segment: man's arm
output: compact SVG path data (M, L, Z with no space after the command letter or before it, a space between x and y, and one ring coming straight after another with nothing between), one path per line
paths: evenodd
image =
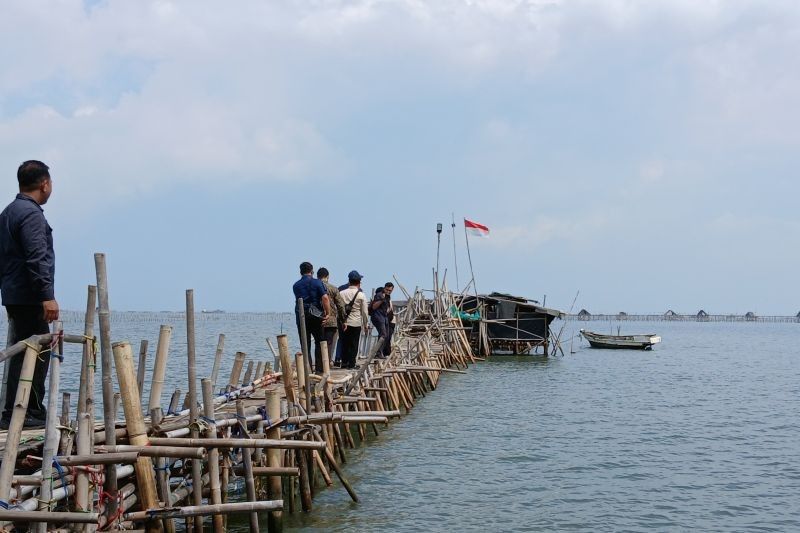
M50 322L58 319L59 313L59 307L54 295L53 264L52 256L48 252L48 241L47 237L48 227L44 216L39 212L31 211L22 218L19 232L21 245L33 291L42 302L45 319Z
M368 316L367 301L365 296L361 292L359 296L361 303L361 308L362 326L362 330L366 335L368 324Z
M321 298L321 302L324 310L324 316L323 318L330 316L331 312L330 298L328 294L324 294Z

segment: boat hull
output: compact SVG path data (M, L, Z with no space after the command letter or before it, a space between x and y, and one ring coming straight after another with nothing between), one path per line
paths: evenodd
M589 343L592 348L609 349L646 350L651 350L653 346L661 341L660 337L656 335L635 335L625 336L603 335L587 331L581 330L581 334Z

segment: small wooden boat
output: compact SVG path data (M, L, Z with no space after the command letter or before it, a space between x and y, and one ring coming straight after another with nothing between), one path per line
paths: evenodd
M629 335L605 335L591 332L581 329L580 332L593 348L618 349L627 349L648 350L652 349L653 345L661 342L661 337L653 334Z

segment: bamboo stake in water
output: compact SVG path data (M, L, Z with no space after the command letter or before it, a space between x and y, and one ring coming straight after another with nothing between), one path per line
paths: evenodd
M43 357L51 357L49 372L48 402L42 459L42 479L41 494L38 511L51 511L53 464L53 459L57 451L60 434L57 428L57 406L61 367L61 349L64 345L56 341L51 348L51 354ZM45 533L47 529L47 522L38 522L34 529L38 533ZM54 335L64 331L61 321L56 321L53 330Z
M254 364L254 360L249 360L244 376L241 386L243 387L248 385L251 381L253 372Z
M186 294L187 351L189 388L188 396L189 401L191 432L191 438L196 438L200 435L197 426L198 417L196 381L195 325L194 320L194 312L193 289L187 289ZM202 505L202 466L199 461L192 461L193 503L197 506ZM198 516L194 518L194 532L203 533L203 522L202 517Z
M172 327L168 325L161 325L160 328L152 377L148 406L149 411L161 407L161 399L166 371L170 343L172 331Z
M280 419L280 399L278 391L272 390L266 392L266 408L269 421L276 421ZM273 476L268 479L268 498L275 500L283 500L282 490L281 477L277 476ZM270 512L268 516L268 531L274 533L282 531L282 510L276 510ZM282 452L278 449L267 449L267 462L269 467L274 468L281 467L281 456ZM266 434L266 438L273 439L280 439L280 430L278 425L267 430Z
M280 360L279 355L276 351L272 344L270 339L268 338L267 337L266 341L269 348L273 356L275 363L275 368L276 372L280 371L281 367L280 366Z
M253 449L243 448L242 453L243 462L245 474L245 480L247 496L248 501L257 501L253 472L252 457ZM244 420L245 414L244 405L241 399L236 401L237 415L242 422L243 431L247 434L247 425ZM251 533L259 533L258 514L255 512L251 512L249 519Z
M98 302L98 318L100 329L101 364L102 380L102 389L106 443L112 445L116 444L114 408L114 394L112 376L112 356L110 322L110 312L108 296L108 285L105 253L96 253L94 256L96 271ZM117 509L117 481L116 470L112 468L106 474L104 484L104 491L110 496L106 510L107 516L115 516Z
M141 410L141 399L138 389L134 367L132 349L128 341L113 344L113 351L119 385L123 395L123 407L128 435L128 439L131 445L138 446L149 446L147 430ZM139 456L136 461L135 466L139 500L144 508L158 507L157 493L152 460L148 457ZM159 523L150 520L146 525L147 531L160 531Z
M178 403L180 399L181 391L180 389L176 389L173 393L168 408L168 414L175 414L177 409Z
M208 449L208 467L211 504L217 505L222 503L222 498L220 484L219 459L219 450L215 448ZM202 390L204 415L207 426L205 433L206 438L213 439L217 437L216 423L212 423L215 415L214 410L212 385L210 379L202 379L201 384ZM224 531L224 524L223 515L219 514L213 514L213 523L214 531Z
M221 361L224 351L225 335L220 333L218 340L212 372L211 376L212 390L217 391L216 387Z
M36 359L39 353L38 349L30 345L26 349L20 374L11 420L7 434L6 446L4 452L4 457L12 460L3 460L0 464L0 501L8 502L18 449L29 400Z
M246 354L243 352L236 352L234 358L234 362L232 367L228 385L227 390L229 391L237 389L246 357Z
M137 387L141 398L144 396L144 383L146 371L146 366L148 346L149 344L147 340L141 340L140 345L137 374Z
M304 303L302 298L298 298L296 303L297 305L297 314L299 319L301 342L301 347L304 358L304 363L303 367L305 376L310 376L312 372L310 360L310 346L308 346L308 335L305 318ZM306 379L305 388L305 411L310 414L311 406L310 381ZM300 375L300 371L298 367L298 375Z
M155 459L159 497L167 508L172 507L172 495L169 484L169 476L166 467L167 462L162 456ZM157 427L161 422L163 418L162 408L158 407L151 410L151 420L153 427ZM163 518L163 525L165 533L175 533L175 528L174 520L169 518Z

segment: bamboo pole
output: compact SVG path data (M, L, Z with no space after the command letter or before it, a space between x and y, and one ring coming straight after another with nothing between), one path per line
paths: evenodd
M259 361L256 366L255 373L254 375L256 379L259 378L263 377L264 373L263 371L264 369L264 363L263 361Z
M140 346L137 373L137 386L140 396L143 397L144 393L144 383L146 372L147 353L149 344L148 340L140 340Z
M251 472L254 477L299 477L299 472L298 468L292 467L262 467L254 466ZM246 470L243 465L238 465L234 467L234 474L241 476L246 476ZM270 499L274 499L271 496Z
M241 386L243 387L251 383L251 379L253 374L254 364L254 360L249 360L244 376Z
M279 355L276 351L272 344L271 340L268 338L266 338L266 342L273 356L275 364L275 370L276 372L281 371L280 360Z
M310 376L312 372L311 365L311 353L308 344L308 335L305 318L304 303L302 298L297 298L297 312L299 319L301 342L301 348L304 359L303 369L306 377ZM306 380L304 389L305 391L305 409L307 413L311 412L310 380ZM298 376L301 373L298 367Z
M224 334L219 334L217 346L215 354L214 362L211 375L212 391L217 391L216 387L221 361L224 352L225 336Z
M120 388L123 393L123 407L130 445L137 446L148 446L147 428L145 424L141 409L141 399L136 380L131 345L126 341L113 343L113 351L118 380ZM138 489L138 497L142 505L147 508L158 507L158 500L152 460L147 457L138 456L135 467ZM151 520L146 526L147 531L160 531L160 524Z
M277 390L266 391L265 403L269 420L278 420L280 417L280 398ZM268 479L268 497L274 500L283 500L281 478L277 476L273 476ZM269 513L268 518L268 531L271 533L279 533L282 529L282 510L274 510ZM273 469L281 467L281 453L277 448L267 449L267 461L268 467ZM280 430L277 426L266 430L266 437L275 440L280 438ZM288 345L286 351L288 357Z
M148 406L149 411L161 407L161 397L163 389L172 331L172 327L168 325L161 325L160 327L152 378Z
M252 449L242 448L242 459L244 470L247 497L248 501L256 501L257 499L253 474L252 453ZM249 517L250 533L259 533L259 524L257 512L252 512ZM236 404L237 414L240 420L245 417L245 410L242 400L237 400ZM245 433L247 429L247 424L243 422L242 426Z
M234 359L234 363L231 372L227 389L229 391L237 389L246 357L246 354L243 352L236 352Z
M48 402L42 459L42 477L41 496L38 510L44 512L51 511L52 499L53 458L57 453L60 434L57 428L57 405L59 389L62 357L61 352L63 345L55 341L50 351L50 356ZM34 529L38 533L45 533L47 526L46 522L39 522ZM64 330L62 322L56 321L52 332L56 335Z
M6 446L4 452L4 459L0 465L0 502L8 502L18 449L30 394L36 359L39 353L38 347L34 348L32 343L26 350L23 361L11 419L6 437Z
M82 355L77 413L78 419L78 430L76 448L77 454L88 454L93 449L94 437L94 382L96 363L95 338L93 333L95 309L97 298L96 286L89 285L87 291L87 299L84 324L84 335L85 341L83 346ZM84 471L77 471L76 476L75 505L78 512L88 512L90 508L91 496L88 473Z
M172 506L172 496L169 484L169 472L166 460L162 457L155 458L155 466L159 499L164 503L164 506L168 508ZM161 422L163 416L161 407L156 407L151 410L151 420L153 427L157 427ZM165 533L175 533L175 528L174 519L164 518L162 523Z
M144 511L131 512L125 514L125 519L134 521L143 520L153 517L157 518L170 517L195 517L214 514L226 514L245 513L263 511L268 511L282 508L283 501L259 501L257 502L246 502L230 503L215 505L188 506L168 509L154 508L150 508Z
M189 390L188 394L189 400L191 438L197 438L199 434L197 427L198 415L196 383L196 364L195 341L194 309L193 290L189 288L186 293L187 350ZM192 461L193 503L197 506L202 505L202 469L199 461ZM203 517L197 516L194 521L194 533L203 533Z
M282 372L281 380L283 381L285 394L289 407L289 413L293 415L296 409L297 400L292 382L292 366L290 360L290 356L288 344L288 337L285 335L279 335L277 339Z
M222 503L222 499L220 483L219 461L220 457L218 448L210 448L208 452L208 467L210 491L210 500L213 505L218 505ZM207 425L205 432L205 438L211 440L216 439L217 435L216 425L213 421L215 416L213 402L212 384L210 379L202 379L201 383L203 398L203 405L205 421ZM214 514L212 519L213 523L214 531L224 531L224 522L222 514Z
M97 524L99 520L99 514L90 512L85 513L81 512L27 511L7 510L0 510L0 521L6 522L23 523L45 523L50 522L57 523L86 524Z
M104 446L98 446L94 453L118 453L133 452L143 457L162 458L176 458L205 460L208 455L206 449L202 447L164 446L155 446L149 445L126 445Z
M114 394L112 376L112 357L109 302L108 297L108 285L105 253L94 253L96 273L98 302L98 318L100 329L101 364L102 382L102 390L106 443L112 445L116 444L114 408ZM104 490L109 496L107 511L107 516L113 516L117 510L117 479L115 470L111 468L105 477Z
M305 371L304 357L303 353L299 352L295 354L295 365L297 380L297 384L299 403L309 405L306 396L306 389L307 375ZM305 412L309 412L308 407Z
M180 399L181 389L176 389L172 394L168 408L168 414L176 414L177 406Z
M173 446L215 448L260 448L295 449L313 450L324 448L324 443L282 439L256 439L234 438L218 438L214 439L206 438L171 438L153 437L149 439L152 446Z

